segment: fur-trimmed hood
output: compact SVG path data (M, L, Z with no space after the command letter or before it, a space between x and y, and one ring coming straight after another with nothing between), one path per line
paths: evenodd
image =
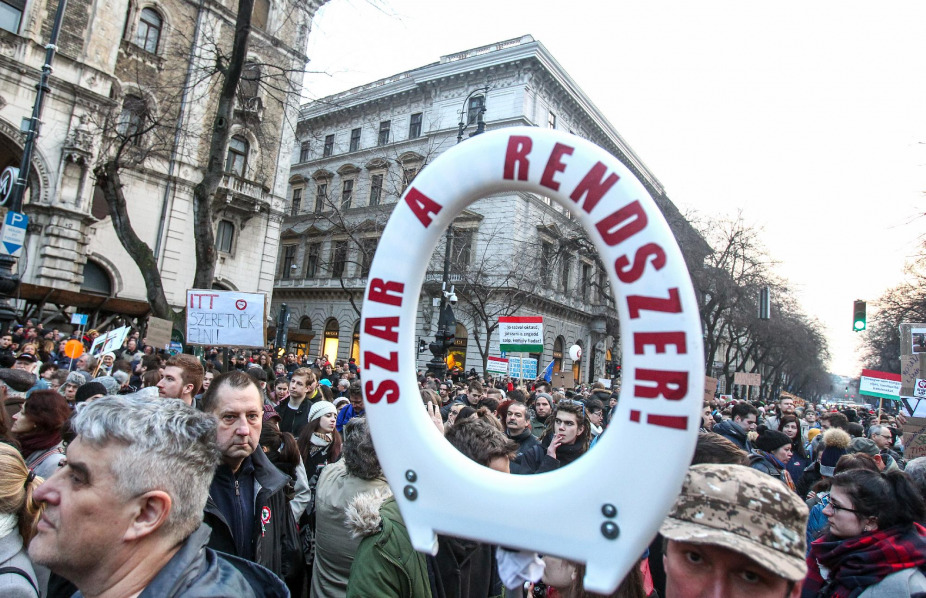
M382 487L358 494L350 501L345 509L345 522L353 538L363 538L375 534L381 529L382 519L380 515L380 507L393 495L389 487Z

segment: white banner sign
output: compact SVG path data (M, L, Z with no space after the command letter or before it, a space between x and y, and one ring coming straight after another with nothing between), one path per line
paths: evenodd
M95 356L121 348L124 343L129 332L129 326L125 326L113 330L104 335L98 336L91 345L90 354Z
M263 294L207 290L187 290L187 326L186 343L192 345L197 345L266 348L265 305L266 300Z
M496 357L490 356L489 355L487 363L486 370L487 373L504 374L508 374L508 359L504 359Z

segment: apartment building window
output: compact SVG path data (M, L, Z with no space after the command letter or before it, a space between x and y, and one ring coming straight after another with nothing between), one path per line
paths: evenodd
M285 280L292 278L293 271L295 270L296 245L288 245L283 248L281 271L281 278Z
M318 182L316 185L315 212L320 214L324 209L327 199L327 183Z
M348 241L335 241L334 248L332 254L332 266L331 268L332 278L339 278L344 275L347 258L348 245Z
M353 192L354 180L352 179L348 179L343 181L342 186L341 209L347 209L351 207L352 196Z
M421 136L422 124L422 113L416 113L411 115L410 123L409 128L409 139L413 139Z
M472 258L473 230L465 230L455 229L453 233L452 257L453 257L452 269L459 273L461 273L468 269Z
M24 11L26 4L25 0L0 0L0 28L14 33L18 33Z
M379 238L365 238L361 240L360 249L361 277L368 277L373 258L377 249Z
M254 26L262 30L266 30L269 18L270 6L269 0L254 0L253 5L251 23Z
M551 271L554 254L554 248L552 243L545 241L541 241L541 261L540 265L541 281L543 285L548 286L551 280Z
M306 278L314 278L318 276L318 271L321 246L321 243L310 243L306 250Z
M467 116L467 125L472 124L476 122L479 114L481 113L485 106L485 96L474 96L468 101Z
M381 146L385 145L389 143L389 139L391 126L391 121L387 120L380 123L378 139L378 145Z
M382 197L383 182L384 176L383 174L374 174L371 178L371 184L370 199L369 206L376 206L380 204Z
M294 188L293 191L291 205L291 216L296 216L300 211L303 188L299 188Z
M356 151L360 149L361 132L361 128L352 129L350 139L350 152Z
M583 263L581 271L581 295L584 300L588 300L590 295L591 273L591 265Z
M417 168L404 168L403 171L402 191L403 193L411 184L417 174L418 170Z
M330 134L325 137L324 145L323 150L323 157L329 157L333 154L334 140L334 135Z
M246 173L247 159L249 148L248 142L244 137L236 135L230 139L228 148L225 168L226 172L230 172L235 174L240 177L244 178Z
M549 112L548 113L548 128L552 129L556 129L556 123L557 119L556 114L551 111Z
M309 160L310 148L310 142L305 141L300 144L299 162L305 162Z
M220 220L217 226L215 243L216 249L220 252L231 253L233 244L235 230L233 223L227 220Z
M562 264L561 277L561 287L563 293L568 293L570 289L571 277L571 261L568 257L564 257Z
M145 8L141 12L138 26L136 32L135 44L148 52L153 54L157 53L163 25L163 20L160 14L152 8Z
M143 98L137 95L127 94L124 99L122 108L117 125L117 132L124 137L129 138L132 145L140 145L142 134L145 126L145 122L148 112L147 104Z

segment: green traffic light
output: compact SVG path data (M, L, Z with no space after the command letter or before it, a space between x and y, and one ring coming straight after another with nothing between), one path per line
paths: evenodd
M860 331L865 330L866 326L866 322L863 320L857 320L854 324L854 330L856 331Z

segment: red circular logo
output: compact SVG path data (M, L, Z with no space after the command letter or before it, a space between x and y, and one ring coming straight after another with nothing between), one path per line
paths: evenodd
M271 516L271 512L270 507L264 506L261 511L261 519L262 523L266 525L270 522Z
M235 306L238 310L242 310L246 309L247 305L246 301L242 299L240 299L236 301Z

